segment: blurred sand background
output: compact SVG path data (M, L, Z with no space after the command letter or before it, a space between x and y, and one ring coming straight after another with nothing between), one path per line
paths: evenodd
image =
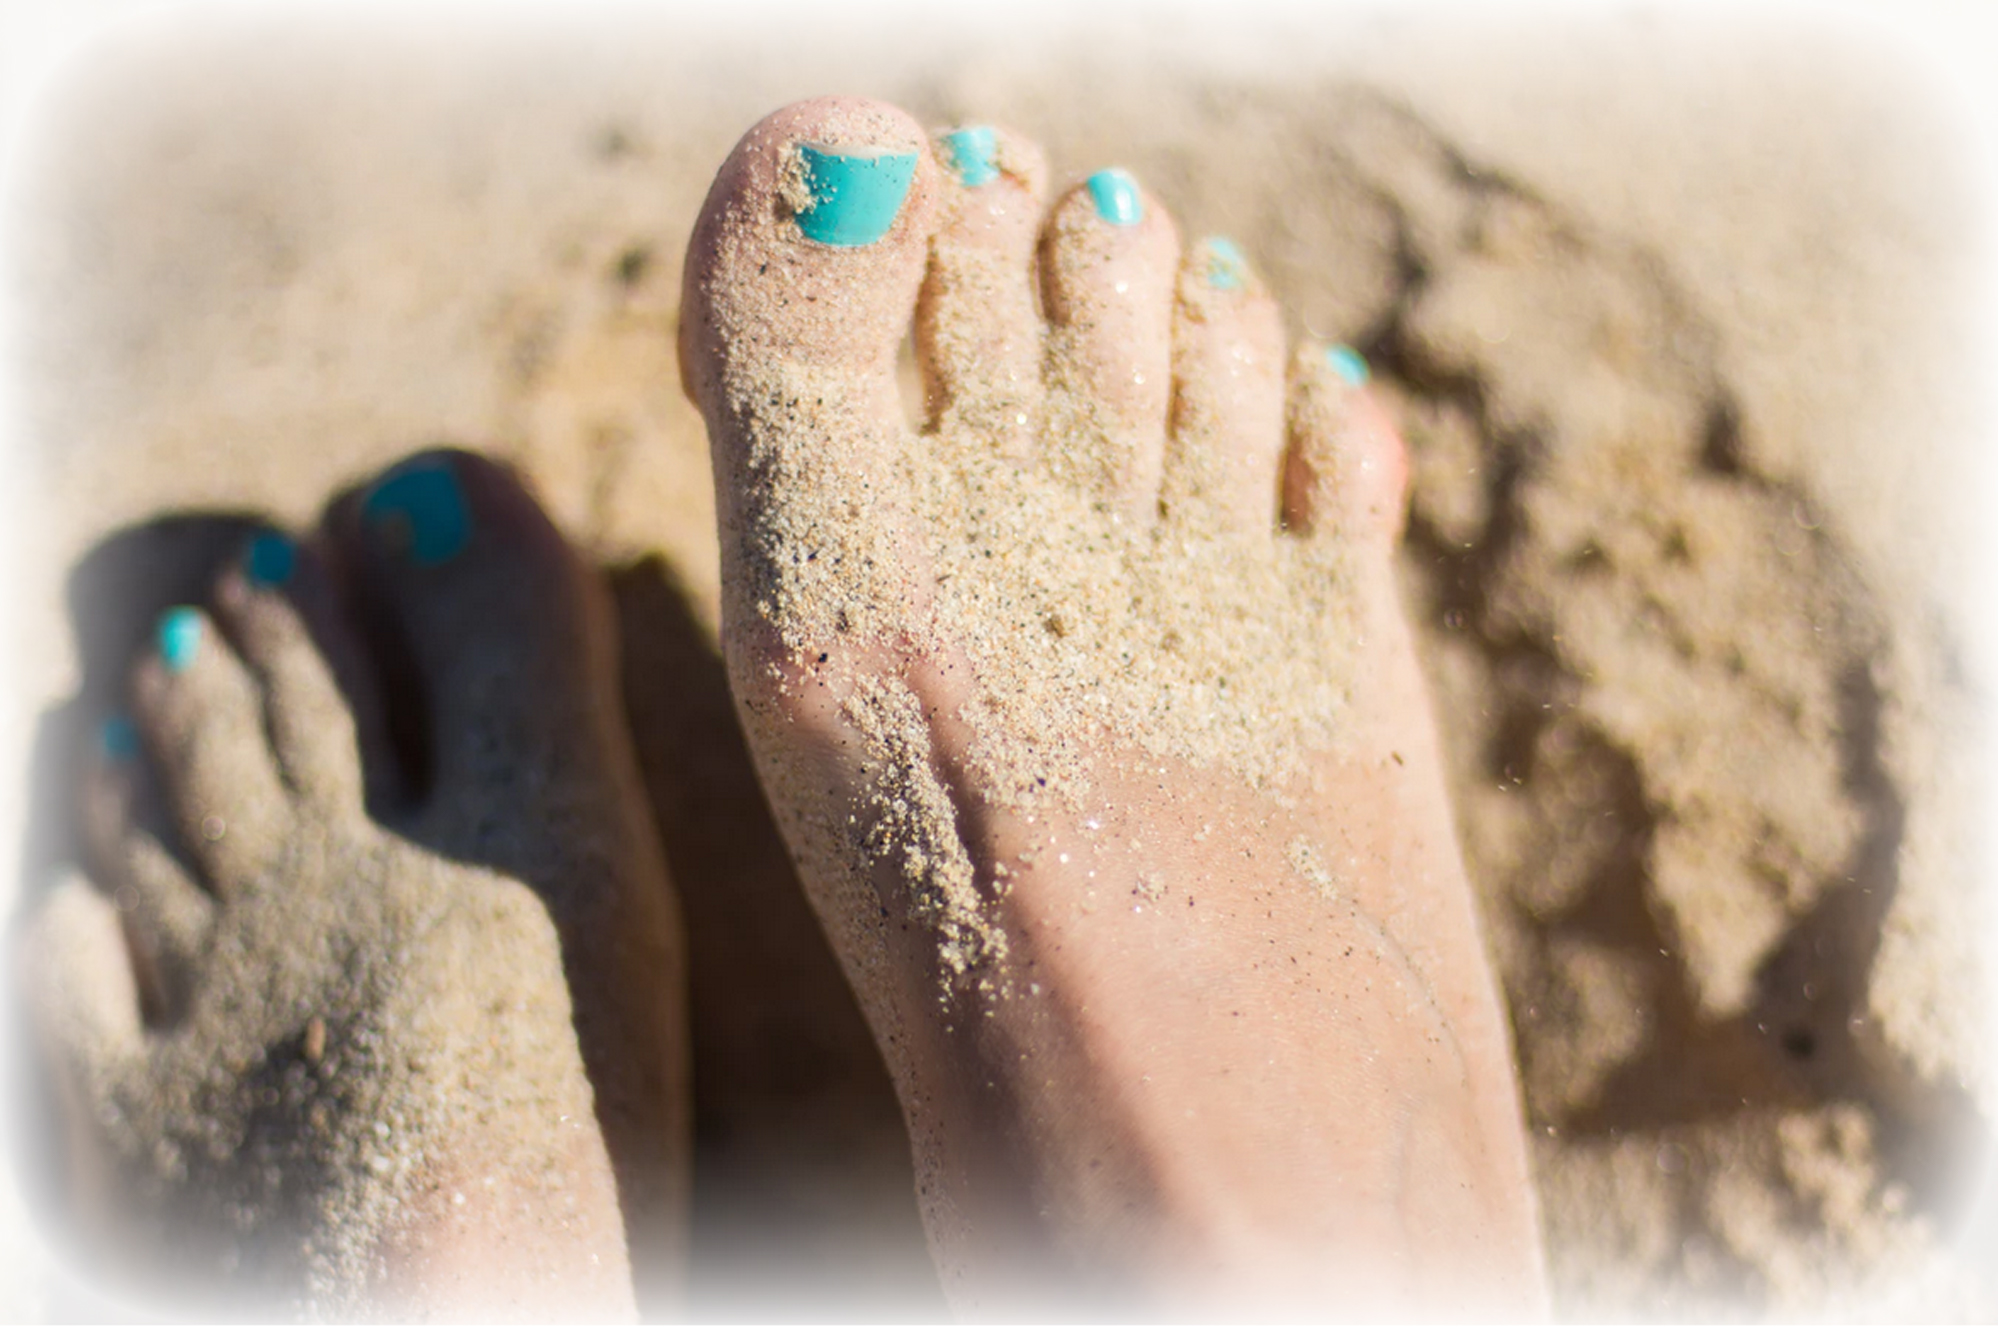
M1980 944L1981 713L1997 657L1988 615L1990 183L1966 107L1917 46L1864 19L1805 11L1354 9L1029 20L742 12L434 10L396 21L329 10L151 12L95 39L65 64L19 120L4 198L14 424L6 517L15 570L4 789L20 789L29 886L64 854L63 753L104 704L154 607L196 594L216 549L204 518L253 511L305 527L332 494L417 447L448 441L512 458L615 581L625 621L628 704L694 940L699 1145L696 1294L704 1312L941 1313L915 1222L905 1144L880 1067L773 837L731 722L712 643L717 574L705 443L672 364L681 250L713 170L745 127L782 102L825 90L886 96L931 121L1002 120L1042 140L1062 181L1125 164L1174 207L1187 234L1231 233L1272 280L1299 330L1361 345L1407 425L1417 480L1405 577L1455 767L1462 836L1512 1008L1561 1313L1568 1317L1998 1313L1998 1289L1947 1236L1973 1219L1993 1098ZM57 1317L88 1303L26 1226L45 1168L29 1146L6 1186L0 1314Z

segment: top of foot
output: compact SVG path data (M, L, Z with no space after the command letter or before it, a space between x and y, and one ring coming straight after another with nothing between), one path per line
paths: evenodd
M1531 1200L1506 1036L1451 831L1431 724L1392 578L1406 464L1351 351L1310 344L1287 358L1278 312L1244 254L1220 238L1183 245L1166 210L1125 171L1102 170L1046 204L1040 155L1017 134L978 126L933 138L892 107L829 97L784 109L752 129L719 173L689 250L680 358L713 442L731 681L774 809L894 1071L913 1133L930 1236L961 1305L1018 1310L1026 1270L1081 1292L1190 1303L1442 1308L1532 1312L1542 1303ZM927 394L923 421L902 417L895 355L913 326Z
M335 512L326 538L310 546L264 532L221 574L207 603L172 609L132 671L132 718L113 718L87 780L89 883L65 883L40 911L31 966L43 1036L69 1107L73 1224L99 1270L181 1308L312 1316L630 1314L626 1229L641 1271L669 1262L685 1183L670 905L618 719L603 592L510 475L469 455L431 454L400 467Z

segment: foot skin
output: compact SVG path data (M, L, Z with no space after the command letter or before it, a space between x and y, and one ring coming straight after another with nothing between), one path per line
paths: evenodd
M25 965L41 1033L68 1101L78 1231L99 1265L132 1271L128 1288L187 1308L302 1316L631 1317L633 1268L669 1267L685 1183L684 1046L676 1031L678 955L669 896L622 729L605 592L509 474L467 455L434 454L411 461L334 511L319 549L263 534L220 576L208 605L171 612L132 675L132 717L110 719L85 792L88 876L58 885L33 922ZM365 609L369 630L351 626L335 582ZM391 677L412 703L393 710L380 703Z
M930 1241L960 1309L1008 1313L1036 1295L1099 1297L1141 1311L1544 1313L1540 1257L1509 1044L1454 839L1425 695L1393 583L1406 463L1350 352L1306 345L1286 365L1279 314L1240 252L1224 240L1184 247L1164 209L1124 172L1102 172L1046 206L1039 153L1004 130L929 137L899 110L851 98L790 106L752 129L719 172L689 249L680 361L712 440L725 573L724 644L739 709L786 837L889 1061L910 1124ZM913 323L928 394L923 428L904 422L894 357Z

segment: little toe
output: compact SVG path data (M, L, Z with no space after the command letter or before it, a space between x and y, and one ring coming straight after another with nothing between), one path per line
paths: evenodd
M1025 461L1041 401L1042 334L1034 287L1033 262L1044 203L1046 168L1039 148L1018 135L988 126L972 126L945 133L939 141L942 216L917 310L917 353L925 371L932 427L967 426L1003 455Z
M1171 331L1179 242L1171 216L1122 169L1098 171L1056 205L1040 244L1042 284L1049 325L1050 409L1060 413L1052 433L1069 438L1078 455L1053 458L1058 470L1072 470L1077 481L1094 484L1117 511L1149 521L1156 508L1171 387Z
M604 710L610 627L604 590L511 471L468 452L425 452L394 468L335 510L328 522L363 608L377 625L369 646L399 692L411 693L416 713L402 716L410 787L434 814L496 823L533 807L518 795L529 784L556 790L589 771L606 728L618 719Z
M252 536L237 564L220 575L213 600L218 620L263 688L268 733L285 782L302 797L338 812L359 812L363 798L363 766L357 738L356 707L379 716L370 673L358 664L358 643L338 612L328 572L315 552L272 530ZM335 655L347 661L336 675Z
M1282 506L1284 527L1310 538L1337 538L1385 552L1399 539L1405 516L1408 464L1403 441L1382 406L1366 388L1370 375L1365 360L1349 346L1303 345L1293 359L1289 411L1289 439L1284 459Z
M24 982L29 1014L47 1053L71 1073L82 1077L82 1096L94 1100L120 1062L140 1053L144 1042L140 997L115 905L80 877L66 876L49 891L22 934L18 970Z
M182 606L169 610L157 623L153 650L134 667L132 686L135 717L159 783L162 796L189 857L222 897L244 887L274 860L283 847L291 821L291 804L267 737L261 688L211 618L197 608Z
M1281 313L1237 246L1223 238L1209 238L1192 247L1181 269L1174 311L1172 416L1161 489L1162 511L1172 521L1271 532L1275 527L1280 460L1284 442L1284 376Z
M935 223L938 182L925 133L900 110L864 99L828 97L795 104L763 120L742 139L718 173L689 243L680 330L683 377L707 422L712 451L724 577L724 631L733 667L776 652L795 657L833 652L849 639L876 641L895 634L927 601L925 576L911 572L916 548L905 467L911 439L894 378L897 353L911 325Z

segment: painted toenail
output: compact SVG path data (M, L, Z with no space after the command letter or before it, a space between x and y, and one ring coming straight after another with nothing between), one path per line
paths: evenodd
M172 609L162 616L157 627L157 643L161 658L168 672L175 675L184 672L193 662L198 652L203 632L203 625L199 614L194 609L185 606Z
M1212 236L1203 242L1207 258L1205 278L1210 287L1221 290L1238 290L1246 283L1249 268L1246 258L1238 246L1226 238Z
M140 748L139 733L132 720L122 714L112 714L104 719L99 731L100 747L105 758L114 762L127 760L137 755Z
M471 538L471 517L458 479L448 460L415 463L384 479L367 498L362 512L370 529L389 551L422 568L442 566L463 552Z
M296 547L291 539L277 533L262 533L253 538L245 552L244 561L245 571L251 583L261 588L275 588L285 585L294 573L296 561Z
M961 183L968 188L978 188L997 178L999 174L996 164L996 132L990 127L978 126L958 130L946 135L944 140L951 166Z
M798 147L808 203L797 211L796 223L808 239L833 247L859 247L873 244L886 234L894 222L911 183L917 161L916 153L844 154L803 144Z
M1143 218L1143 207L1136 180L1126 171L1116 167L1095 173L1088 179L1087 186L1100 217L1113 225L1125 227L1137 224Z
M1329 347L1325 353L1327 362L1336 374L1351 387L1364 386L1370 379L1370 370L1364 358L1356 350L1342 344Z

